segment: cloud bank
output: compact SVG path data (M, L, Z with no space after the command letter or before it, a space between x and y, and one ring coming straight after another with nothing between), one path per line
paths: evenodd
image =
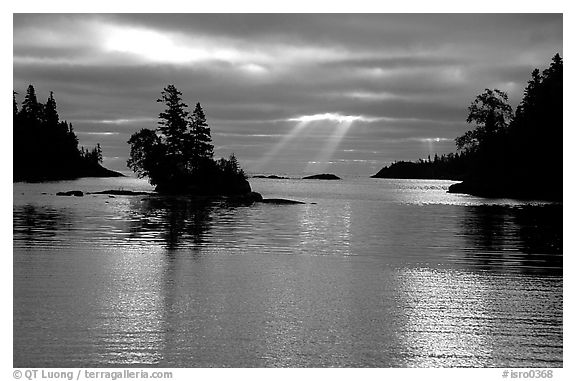
M223 156L235 152L247 170L295 174L310 170L310 163L325 160L328 165L323 167L340 173L371 174L392 160L412 159L455 150L453 139L466 131L467 105L485 88L501 88L509 93L512 105L516 105L533 68L546 66L556 52L562 53L562 16L557 14L434 14L308 15L146 14L142 15L56 14L14 14L14 87L21 99L28 84L33 83L42 100L54 91L61 116L73 123L84 146L101 142L110 167L124 171L129 148L126 142L131 134L141 128L154 128L161 106L155 102L162 88L172 82L182 91L188 104L202 103L211 126L217 155ZM297 136L287 139L298 123L310 122L315 128L300 128ZM266 157L280 142L290 140L272 157ZM336 130L340 131L337 145L332 142Z

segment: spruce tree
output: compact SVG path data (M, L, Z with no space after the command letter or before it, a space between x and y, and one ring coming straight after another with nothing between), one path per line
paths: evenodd
M170 84L161 92L161 97L156 101L165 104L166 109L159 114L159 129L165 138L167 154L172 156L178 161L182 161L183 149L184 151L183 143L185 139L186 130L188 125L187 121L189 113L186 109L188 106L181 100L182 93L177 90L175 86Z
M234 155L228 160L222 159L217 162L214 161L211 134L204 111L198 102L191 116L186 109L187 105L182 102L181 94L172 84L162 90L162 97L157 101L166 105L166 109L159 115L158 129L156 131L144 129L132 135L128 142L131 146L131 150L128 165L139 177L149 177L150 183L156 186L157 192L178 193L225 194L234 194L250 192L250 186Z
M94 171L94 165L86 166L87 161L82 159L90 152L78 150L78 139L71 124L64 121L60 121L53 92L51 92L45 104L38 102L34 87L29 84L22 106L19 110L15 97L17 93L13 91L14 133L13 137L14 153L14 177L15 181L28 180L53 180L78 177L86 175L90 176ZM92 162L98 165L102 160L102 151L99 143L92 151Z
M54 130L58 125L59 120L59 116L56 107L56 102L53 95L53 91L50 91L50 95L44 107L43 119L47 126L49 128Z
M192 136L191 140L193 148L193 158L197 163L204 161L213 159L213 148L210 129L206 120L206 116L199 102L197 103L192 115L190 123L191 123L191 134Z
M38 102L36 94L33 85L29 85L22 106L21 110L21 114L26 122L32 125L39 125L42 119L42 105Z

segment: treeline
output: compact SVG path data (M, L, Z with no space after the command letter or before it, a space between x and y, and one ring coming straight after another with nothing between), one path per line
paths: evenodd
M508 103L506 94L498 90L486 90L483 94L479 95L469 108L468 122L475 125L473 129L457 139L456 143L459 150L471 153L474 159L462 183L451 187L450 191L468 193L483 196L529 198L536 198L558 200L562 200L563 169L563 60L557 53L548 68L541 72L536 68L524 91L522 99L514 113Z
M471 161L471 156L465 152L458 152L440 155L435 154L433 160L429 155L427 160L421 159L415 162L409 161L395 161L389 166L384 167L376 174L370 177L377 178L419 179L463 180Z
M173 85L169 85L161 91L161 96L157 101L166 107L159 115L157 130L143 129L131 136L128 142L131 146L130 157L127 164L140 178L147 177L152 185L155 185L158 192L167 193L214 195L230 195L247 194L252 190L234 154L227 159L214 160L211 133L203 108L198 102L191 114L187 104L183 102L182 93Z
M467 122L475 127L455 140L459 154L446 155L445 163L438 165L422 160L410 165L396 163L380 171L383 176L374 177L397 177L401 167L415 174L423 173L435 176L426 178L449 178L464 181L451 187L449 191L494 197L536 198L558 200L562 200L563 168L562 140L563 134L563 62L560 55L556 54L548 68L543 71L535 69L524 91L523 97L515 112L508 103L508 97L506 93L497 89L487 89L470 104ZM396 166L396 176L388 176L392 166Z
M38 101L34 87L29 85L20 109L16 100L16 92L13 92L13 142L14 154L13 181L37 181L67 179L81 177L116 176L121 174L106 169L101 166L102 158L102 151L99 143L93 149L78 148L78 139L70 122L60 120L53 92L51 92L45 104Z

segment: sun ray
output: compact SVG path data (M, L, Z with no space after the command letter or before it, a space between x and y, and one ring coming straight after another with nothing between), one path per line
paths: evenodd
M354 122L353 118L339 122L333 133L329 137L327 142L316 156L313 162L309 163L306 168L306 172L313 172L324 171L329 165L329 161L340 144L342 140Z
M274 157L292 140L311 122L305 121L301 121L295 125L292 130L279 141L271 150L267 152L264 156L253 168L254 171L258 171L268 163Z
M311 127L325 126L327 125L334 126L334 132L330 135L326 144L317 155L315 161L310 163L306 169L310 170L313 164L320 164L318 162L327 162L333 155L339 144L355 121L365 121L370 120L362 116L348 115L341 115L337 113L326 113L322 114L305 115L295 118L288 119L285 121L297 122L293 129L278 142L271 150L267 152L257 164L251 170L258 171L271 161L287 144L303 132L304 128Z

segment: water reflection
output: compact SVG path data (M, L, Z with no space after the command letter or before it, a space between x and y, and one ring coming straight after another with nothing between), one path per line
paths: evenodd
M31 204L26 204L13 209L13 221L14 219L13 230L14 236L23 241L28 245L39 243L44 240L52 240L56 236L56 232L62 230L67 229L71 224L71 216L63 210L45 206L39 206Z
M562 286L562 280L551 281L545 278L530 278L520 275L496 275L488 273L474 273L465 271L419 268L398 271L399 294L403 302L405 327L399 332L408 349L406 366L431 367L487 367L491 366L532 367L562 366L562 294L557 292Z
M537 206L533 205L526 205L518 207L510 207L493 205L463 207L464 213L462 217L461 234L467 242L465 248L466 259L478 269L502 271L517 271L550 275L562 275L562 205Z
M300 245L306 252L316 254L337 255L346 256L353 255L351 245L351 236L352 214L350 202L342 202L330 208L313 205L302 208L299 215L300 219L297 229L300 239Z
M399 272L402 288L401 296L405 298L406 305L404 310L406 326L401 335L403 337L410 354L407 358L407 366L476 366L482 367L489 363L491 348L491 341L487 334L489 332L485 290L477 275L450 271L436 271L429 269L412 269Z
M86 316L83 324L88 328L88 341L91 345L90 349L94 354L90 360L93 364L126 365L132 364L145 365L157 364L162 358L163 344L166 333L166 312L164 308L163 278L166 259L162 251L151 249L144 251L124 249L107 255L100 255L98 266L94 269L96 282L90 296L91 303L93 304L91 316Z
M213 203L199 201L184 197L150 197L131 202L130 212L134 218L129 218L129 225L130 239L142 240L155 239L159 233L168 249L175 249L185 243L197 248L204 243L204 236L212 227L212 212L215 206Z
M202 203L179 197L111 197L94 195L81 198L30 197L14 205L14 366L111 366L115 365L198 366L382 366L562 366L562 207L410 204L374 199L382 190L369 188L369 193L347 198L319 193L309 197L318 204L283 206L261 204L250 207L231 207L221 203Z

